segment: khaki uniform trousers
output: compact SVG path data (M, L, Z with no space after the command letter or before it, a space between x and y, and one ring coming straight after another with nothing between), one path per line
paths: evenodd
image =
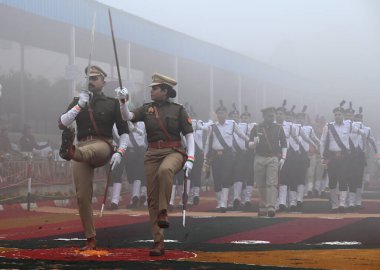
M93 218L92 200L93 192L93 184L94 168L102 166L109 160L112 152L110 145L101 140L94 139L92 140L81 142L77 145L74 153L73 174L76 191L77 201L79 213L86 238L96 237L96 233Z
M171 148L156 149L152 148L148 148L144 158L144 167L147 183L147 196L148 208L150 217L151 229L154 242L159 242L164 240L163 229L158 227L157 220L158 215L161 210L167 210L170 199L174 177L177 172L181 170L184 163L184 156L180 153Z
M265 157L257 155L256 154L254 162L254 178L258 189L259 195L259 211L262 212L271 211L275 211L275 206L277 201L278 193L277 187L278 185L278 176L279 164L278 157Z

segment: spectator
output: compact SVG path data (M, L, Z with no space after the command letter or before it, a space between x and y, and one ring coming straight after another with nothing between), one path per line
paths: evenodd
M43 145L39 145L36 141L32 132L32 130L31 126L27 125L25 125L23 131L23 136L21 137L19 142L20 146L20 151L25 152L32 152L34 148L35 149L40 150L50 145L47 143Z

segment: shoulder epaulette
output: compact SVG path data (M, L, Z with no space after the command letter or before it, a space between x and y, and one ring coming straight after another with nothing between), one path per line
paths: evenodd
M172 102L169 103L182 107L184 107L182 104L170 101Z

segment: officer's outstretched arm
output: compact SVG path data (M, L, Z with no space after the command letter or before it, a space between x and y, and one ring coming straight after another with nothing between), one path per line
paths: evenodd
M130 121L133 119L134 115L133 113L129 111L128 105L127 101L129 100L129 93L127 89L125 88L120 89L119 87L115 89L116 94L117 92L117 97L119 101L121 114L124 121Z

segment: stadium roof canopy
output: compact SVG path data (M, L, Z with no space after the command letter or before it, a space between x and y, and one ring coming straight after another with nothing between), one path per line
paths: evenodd
M76 35L87 37L77 41L77 49L76 54L81 57L88 58L89 33L91 29L93 15L96 11L96 42L103 41L109 43L109 54L102 57L112 57L112 51L108 18L108 6L92 0L0 0L0 38L14 41L37 47L69 54L70 47L68 40L70 33L70 26L76 26ZM147 48L194 61L260 80L291 88L310 87L311 82L257 61L248 57L161 26L123 11L111 8L115 34L118 40L129 42ZM40 37L50 37L48 42ZM120 55L121 62L126 58ZM103 61L107 59L97 59Z

